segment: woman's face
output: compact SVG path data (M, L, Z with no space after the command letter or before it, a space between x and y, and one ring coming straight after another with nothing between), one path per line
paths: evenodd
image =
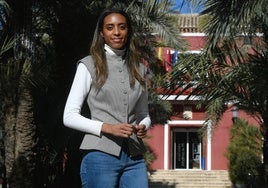
M108 15L104 18L102 32L101 30L100 34L104 39L105 43L111 47L112 48L116 49L120 49L124 48L125 44L126 44L128 36L128 28L126 18L122 15L118 13L113 13Z

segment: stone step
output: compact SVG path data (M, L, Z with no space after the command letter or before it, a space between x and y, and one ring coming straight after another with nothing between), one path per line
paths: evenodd
M149 173L150 188L191 188L232 188L231 183L229 179L228 172L228 171L219 170L215 171L215 170L211 171L193 170L186 171L178 170L159 170Z

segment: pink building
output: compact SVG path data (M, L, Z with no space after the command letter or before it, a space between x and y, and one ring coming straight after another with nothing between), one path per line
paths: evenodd
M199 110L195 108L195 100L185 103L186 96L181 96L176 99L172 95L166 98L173 106L173 115L166 124L154 125L149 131L150 139L146 140L152 150L156 154L156 159L151 166L153 170L162 169L168 170L169 169L188 170L192 169L209 170L228 170L228 162L225 156L226 149L229 143L229 132L232 125L233 107L230 105L215 129L211 127L209 121L205 130L205 136L200 137L199 133L206 119L206 115L204 110ZM199 32L198 26L201 18L196 14L187 14L183 15L179 15L179 22L178 24L182 35L189 44L188 53L200 53L205 43L205 39L204 34ZM238 112L238 117L245 119L252 124L258 124L255 120L244 112L240 110ZM164 61L170 53L169 49L161 49ZM166 66L166 70L169 71L170 67Z

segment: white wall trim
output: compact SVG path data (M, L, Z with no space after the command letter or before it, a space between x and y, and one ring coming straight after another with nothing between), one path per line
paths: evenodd
M169 148L168 150L169 146L168 148L169 144L168 145L169 141L169 128L168 124L165 124L164 127L164 170L168 170L169 153Z
M171 121L168 121L167 124L174 125L179 124L190 125L188 124L195 125L201 125L205 123L205 121L203 120L175 120Z
M170 140L169 133L169 125L177 125L181 124L188 125L188 124L195 125L201 125L205 123L205 121L203 120L175 120L171 121L167 121L166 125L165 123L164 126L164 170L168 170L170 168L168 167L169 161L169 157L170 153L169 148L169 138Z
M182 31L181 36L190 36L197 37L195 36L199 37L197 36L202 37L206 36L205 33L185 33L187 32L183 33Z
M190 33L192 32L187 33L189 32L183 32L179 34L182 36L188 36L199 37L203 37L207 35L205 33L197 32L199 33L195 32ZM265 34L257 32L256 31L255 36L260 37L261 37ZM246 36L249 34L247 33L244 32L244 33L237 34L237 36Z
M212 150L211 143L211 126L212 126L211 124L211 120L208 121L207 132L207 155L206 166L206 170L211 170L211 148Z
M187 100L200 100L201 96L195 96L195 95L190 97L187 95L178 95L180 96L176 95L158 95L160 99L167 100L178 100L176 101L186 100L188 96L190 98Z

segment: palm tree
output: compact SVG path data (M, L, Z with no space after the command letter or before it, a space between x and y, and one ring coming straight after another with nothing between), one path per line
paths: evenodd
M1 150L2 164L10 187L34 187L34 173L36 152L35 150L37 142L36 135L36 123L34 120L34 109L33 88L38 87L40 88L46 85L48 70L46 65L44 65L40 58L34 58L34 54L40 53L38 46L33 52L33 36L31 28L32 18L31 3L25 1L13 2L9 2L1 1L1 8L2 12L1 17L1 23L2 27L0 41L1 46L0 61L0 69L1 73L0 78L1 82L0 86L1 110L1 129L3 133L2 139L3 147ZM23 7L24 12L18 11ZM11 13L9 14L8 9Z
M193 87L193 91L190 97L194 95L201 96L200 105L204 105L210 119L216 123L226 109L226 104L231 102L240 109L247 111L257 118L262 128L262 133L264 138L263 145L263 150L265 175L266 183L268 176L268 103L268 76L268 56L268 52L267 48L268 40L268 25L266 1L262 0L253 1L249 0L205 0L204 3L205 10L201 13L207 15L207 22L203 28L207 38L207 45L203 50L202 55L198 58L191 56L183 60L179 66L174 70L170 87L177 88L183 86L186 88ZM183 78L189 78L190 75L190 81Z
M1 82L3 87L1 87L1 94L3 91L4 117L4 124L3 130L5 134L3 138L4 142L5 150L5 164L7 171L7 176L9 180L9 186L14 187L33 187L32 182L32 172L34 165L34 153L33 149L36 143L34 138L35 134L35 125L33 121L33 100L28 88L25 86L24 79L27 79L28 75L29 67L26 66L29 65L29 62L24 62L23 68L21 68L21 61L9 61L8 64L1 64L1 70L3 74L1 74ZM17 87L13 86L17 85ZM22 179L20 178L25 177Z

